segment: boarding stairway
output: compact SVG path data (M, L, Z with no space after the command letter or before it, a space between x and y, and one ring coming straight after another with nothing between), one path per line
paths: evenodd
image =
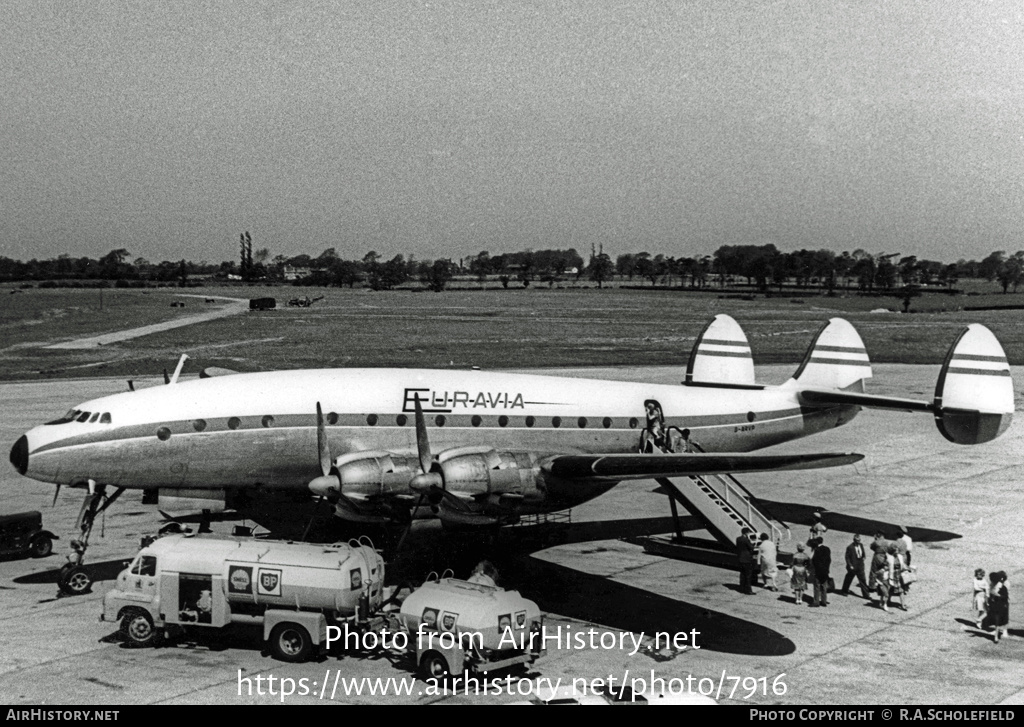
M646 538L643 544L649 552L692 559L694 549L720 552L729 556L726 562L719 563L720 558L710 558L717 564L732 566L735 559L736 543L744 527L749 528L757 535L766 532L779 548L780 561L788 561L792 554L782 552L782 544L793 539L790 529L775 517L733 476L726 474L667 478L656 478L661 491L669 497L675 529L675 536L669 542L662 538ZM703 526L714 539L686 537L683 533L676 503L683 505ZM691 439L687 445L692 451L705 451ZM688 552L684 554L665 551L677 550L679 545Z

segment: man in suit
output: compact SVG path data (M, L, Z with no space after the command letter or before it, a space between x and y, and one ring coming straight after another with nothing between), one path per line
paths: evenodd
M831 556L830 550L819 537L813 540L813 552L811 558L811 570L814 575L814 596L812 606L827 607L828 603L827 595L830 576Z
M751 537L753 532L750 528L744 527L736 542L740 575L740 589L745 594L753 594L752 585L756 563L755 558L755 548Z
M866 552L862 544L860 534L854 534L852 543L847 546L845 553L846 570L847 570L841 590L843 596L849 596L849 587L856 576L863 597L868 599L868 588L865 578L865 570Z

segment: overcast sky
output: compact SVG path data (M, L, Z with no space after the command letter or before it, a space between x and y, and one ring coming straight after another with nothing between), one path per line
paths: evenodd
M423 259L573 246L586 256L594 244L614 255L644 250L678 256L709 254L722 244L775 244L783 251L805 248L897 253L947 261L1024 248L1024 3L1007 1L793 0L450 2L149 2L6 0L0 34L0 255L18 258L99 255L118 247L149 259L234 260L241 231L276 256L336 248L342 257L361 258L369 249Z

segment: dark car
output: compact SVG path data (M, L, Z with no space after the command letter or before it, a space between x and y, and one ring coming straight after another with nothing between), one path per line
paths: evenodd
M53 540L60 538L51 532L42 528L42 517L40 511L31 511L0 516L0 556L25 555L42 558L50 555L53 550Z

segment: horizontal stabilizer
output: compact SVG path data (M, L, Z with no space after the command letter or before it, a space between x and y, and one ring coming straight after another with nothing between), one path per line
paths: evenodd
M780 455L694 453L657 455L653 454L562 455L555 457L543 466L543 470L558 478L570 480L595 480L618 481L633 479L765 471L814 469L852 464L863 459L863 455L854 453L828 453Z
M728 315L720 314L711 320L700 333L689 357L684 384L715 384L731 386L753 386L755 377L753 361L750 347L745 334L737 322Z
M995 439L1009 427L1015 409L1013 387L1010 369L1004 350L994 335L985 327L979 324L972 324L963 330L950 349L939 375L935 393L936 423L943 436L950 441L961 444L977 444Z
M817 389L804 389L799 391L798 395L801 405L810 406L845 405L855 405L867 408L884 409L909 412L934 410L933 404L927 401L889 397L845 391Z

